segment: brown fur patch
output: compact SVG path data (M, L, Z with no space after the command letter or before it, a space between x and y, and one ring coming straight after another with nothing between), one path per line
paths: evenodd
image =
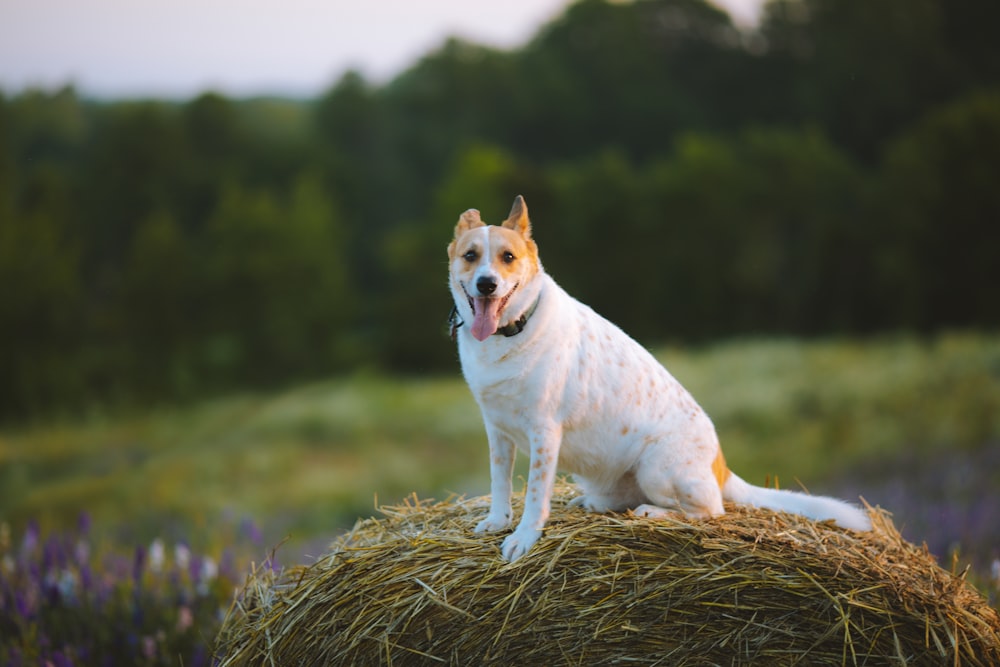
M712 470L721 489L731 473L726 464L721 448L720 448L712 464Z

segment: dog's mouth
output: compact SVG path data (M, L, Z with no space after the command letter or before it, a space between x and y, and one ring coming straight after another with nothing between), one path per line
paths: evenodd
M473 321L470 329L473 336L479 341L483 341L495 333L499 327L501 316L511 297L518 287L518 283L502 297L471 297L463 284L463 289L473 312Z

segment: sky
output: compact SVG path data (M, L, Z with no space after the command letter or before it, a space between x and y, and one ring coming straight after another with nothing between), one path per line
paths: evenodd
M31 87L55 89L72 83L80 93L100 98L146 97L189 98L210 89L237 98L264 94L309 97L328 89L348 69L357 69L375 83L385 82L443 43L448 36L458 36L480 44L509 49L523 45L543 24L560 13L570 0L216 0L0 0L0 91L10 95ZM752 23L762 0L712 0L729 9L738 23Z

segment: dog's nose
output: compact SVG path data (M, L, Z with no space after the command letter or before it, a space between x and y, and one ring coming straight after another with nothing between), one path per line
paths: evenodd
M480 294L485 295L490 295L494 293L497 288L497 282L493 277L487 276L480 276L476 283L477 288Z

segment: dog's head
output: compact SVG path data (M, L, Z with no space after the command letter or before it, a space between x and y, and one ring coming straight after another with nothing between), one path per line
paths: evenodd
M518 195L508 217L500 226L487 225L482 221L478 210L471 209L462 214L455 228L454 238L448 247L451 290L463 318L471 322L470 331L477 340L484 341L501 327L518 319L531 305L533 297L526 298L527 286L540 270L537 248L532 238L527 208L523 198Z

